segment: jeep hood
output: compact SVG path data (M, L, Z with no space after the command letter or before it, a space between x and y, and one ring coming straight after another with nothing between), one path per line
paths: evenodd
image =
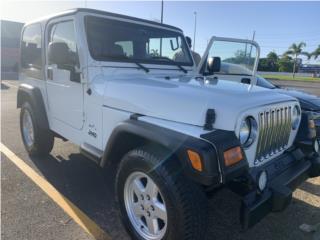
M106 80L106 84L103 103L105 107L108 107L161 119L198 126L204 126L207 109L214 109L216 114L215 128L234 131L239 115L248 109L254 108L268 104L278 103L285 101L295 101L292 97L276 93L273 91L255 86L223 80L215 80L206 83L201 79L196 79L192 77L176 77L166 81L164 77L158 76L151 76L147 74L133 74L129 76L116 77Z

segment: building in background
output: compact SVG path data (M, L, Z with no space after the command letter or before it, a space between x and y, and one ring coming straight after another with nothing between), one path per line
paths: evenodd
M23 25L23 23L4 20L0 20L1 28L1 79L18 79L18 70L19 58L20 38L21 32Z
M319 75L320 73L320 65L314 64L304 64L300 66L299 71L300 72L309 73L313 73Z

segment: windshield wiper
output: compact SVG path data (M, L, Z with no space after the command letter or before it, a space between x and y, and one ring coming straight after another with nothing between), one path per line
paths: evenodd
M144 70L147 74L150 71L149 68L145 67L145 66L138 62L133 59L126 56L113 56L101 54L100 53L99 57L107 57L111 58L109 57L119 60L129 60L130 63L132 63L136 64L139 68Z
M147 73L150 71L149 68L148 68L144 66L140 63L136 61L133 61L134 65L135 64L142 69Z
M130 62L131 62L135 64L140 68L142 69L147 73L150 71L149 68L146 67L137 61L136 61L133 59L126 56L121 56L121 58L124 58L130 60Z
M173 60L167 57L163 56L162 57L158 56L155 56L151 58L156 59L163 59L168 61L172 63L179 68L179 69L185 73L189 72L179 64Z

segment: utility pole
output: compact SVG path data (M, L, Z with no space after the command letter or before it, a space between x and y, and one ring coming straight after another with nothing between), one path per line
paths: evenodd
M195 10L194 14L195 18L194 19L194 29L193 44L193 51L195 51L196 36L196 32L197 18L197 13Z
M164 0L161 0L161 25L163 22L163 10ZM160 38L160 56L162 56L162 38Z
M161 0L161 23L163 23L163 10L164 0Z
M255 39L255 35L256 31L254 30L253 32L252 41L256 40Z

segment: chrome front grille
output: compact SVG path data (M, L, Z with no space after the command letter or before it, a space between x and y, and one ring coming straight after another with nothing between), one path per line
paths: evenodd
M281 107L267 110L259 113L258 119L259 123L259 133L257 149L256 156L256 161L262 161L281 151L287 147L289 139L291 130L291 106L284 106L286 107Z

